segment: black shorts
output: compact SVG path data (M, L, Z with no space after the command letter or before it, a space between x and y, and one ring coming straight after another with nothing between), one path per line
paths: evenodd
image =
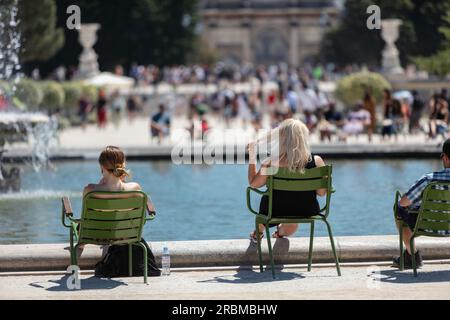
M418 214L416 213L410 212L407 208L401 207L403 206L398 205L397 214L397 216L401 218L409 227L412 230L414 230L417 222L418 216Z

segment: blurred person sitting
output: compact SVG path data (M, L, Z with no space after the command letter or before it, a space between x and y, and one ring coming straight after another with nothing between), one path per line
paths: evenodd
M385 88L384 93L384 116L382 126L383 124L382 131L382 140L390 139L393 135L397 139L398 130L399 126L399 122L402 121L403 117L401 109L401 104L397 99L393 99L391 91Z
M366 90L363 100L363 108L369 112L370 116L370 123L368 126L367 130L369 141L370 142L372 142L373 136L376 130L377 121L376 112L376 102L370 90Z
M354 136L358 137L360 135L365 132L365 130L369 127L371 123L370 119L371 117L369 112L363 108L362 104L357 104L349 114L347 118L347 121L343 127L343 130L341 138L343 141L347 141L348 136Z
M166 112L164 104L160 104L159 107L159 111L152 117L150 126L152 139L156 137L158 139L158 143L161 144L164 138L170 134L170 130L171 120L170 115Z
M444 139L447 139L448 131L449 112L447 103L439 94L435 94L430 102L430 119L429 126L430 126L429 133L429 138L434 139L439 135L443 136Z
M316 115L310 111L309 110L305 110L304 113L303 121L311 133L315 133L314 132L318 124L318 119Z
M418 91L414 90L413 92L412 90L413 101L411 107L411 115L409 125L409 130L411 134L414 134L419 132L421 128L420 123L425 106L425 105L424 101L420 98Z

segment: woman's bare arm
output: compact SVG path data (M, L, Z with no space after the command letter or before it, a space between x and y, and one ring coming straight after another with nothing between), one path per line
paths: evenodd
M254 164L250 164L249 167L248 171L249 183L251 187L256 188L260 188L266 185L268 176L264 174L266 168L267 170L267 165L263 165L260 171L257 172L256 165Z
M256 150L256 145L255 143L251 143L248 147L249 157L248 178L249 183L251 187L256 188L260 188L267 184L267 175L263 175L263 171L268 166L264 165L263 165L260 171L258 171L256 165L257 161Z
M323 167L326 165L323 159L319 156L315 156L315 161L316 165L318 168ZM320 189L316 191L317 195L321 197L325 196L327 193L327 189Z

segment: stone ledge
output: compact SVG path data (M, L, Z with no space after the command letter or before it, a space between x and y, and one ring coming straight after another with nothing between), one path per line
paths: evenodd
M158 263L160 262L163 246L167 245L170 250L172 266L177 268L239 266L258 265L258 260L255 245L248 240L218 240L212 241L151 242L151 246ZM0 272L43 271L56 271L65 270L70 263L70 257L67 244L45 244L41 245L0 245ZM392 257L399 254L399 241L397 236L369 236L365 237L335 237L336 245L341 262L365 262L390 261ZM273 241L275 260L276 264L301 264L307 262L309 242L308 238L292 238ZM421 238L417 240L417 245L426 260L450 259L450 239ZM313 263L333 263L333 258L329 238L315 238ZM102 248L95 246L86 246L79 260L80 267L85 270L92 269L102 256ZM264 262L268 263L267 244L265 238L263 244Z

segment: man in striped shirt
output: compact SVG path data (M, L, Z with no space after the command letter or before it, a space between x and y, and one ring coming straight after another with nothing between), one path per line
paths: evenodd
M441 157L444 166L444 170L424 175L423 177L416 182L402 198L399 203L398 207L397 216L403 221L396 221L398 229L404 221L410 228L403 228L403 237L405 244L406 250L404 254L405 256L405 268L411 268L412 264L410 242L417 220L418 216L417 213L421 207L422 194L425 189L430 183L441 181L450 182L450 139L444 143L443 150ZM422 266L422 258L419 251L414 252L418 266ZM400 265L400 257L396 257L394 260L394 266L399 267Z

